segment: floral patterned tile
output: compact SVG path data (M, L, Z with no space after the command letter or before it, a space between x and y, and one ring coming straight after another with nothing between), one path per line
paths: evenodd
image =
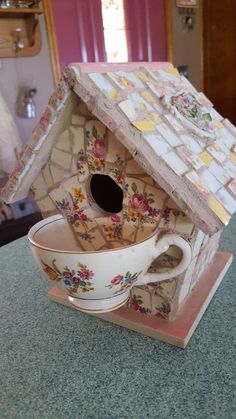
M94 156L95 158L104 159L106 154L106 142L105 138L107 130L103 123L97 120L86 121L85 128L86 146L86 150L91 152Z
M140 313L145 314L151 314L151 298L150 294L147 289L138 288L134 287L131 292L130 305L132 309Z
M88 167L90 174L104 173L105 169L105 159L103 158L95 157L93 153L91 153L87 152L87 157Z
M109 131L108 130L107 141L107 145L106 162L112 163L115 165L119 165L123 166L125 164L126 154L126 149L116 138L114 134Z
M103 234L106 238L107 241L121 240L123 239L122 230L122 213L118 213L120 214L116 214L109 216L96 218L96 221L100 229L103 233Z
M99 230L100 229L95 229L88 231L85 232L87 233L81 233L77 234L77 237L79 242L84 249L84 250L88 251L93 250L99 250L103 248L106 244L106 242L103 236Z
M56 144L56 148L57 148L64 151L71 152L72 147L71 144L70 134L68 129L66 129L66 130L62 132Z
M152 309L151 314L152 316L161 317L166 319L168 318L171 311L171 306L169 302L164 298L161 296L157 294L153 295L152 296Z
M80 149L76 157L75 158L76 171L78 178L79 182L84 182L89 175L88 159L84 149L82 149L84 148ZM74 174L74 171L73 172Z
M33 191L34 195L34 198L36 201L42 198L47 195L48 189L48 187L46 183L42 174L41 172L33 183L31 187Z
M106 175L110 176L116 183L117 184L123 189L124 184L125 180L125 166L119 166L109 163L105 163L105 171Z
M69 193L73 202L74 206L81 208L82 208L88 205L87 196L84 184L78 182L78 180L77 176L74 176L67 180L68 181L63 182L63 189Z
M51 161L59 165L65 170L69 170L71 166L72 158L71 154L60 150L57 150L55 147L52 151L51 157Z
M170 208L166 206L162 209L161 215L161 219L158 227L161 229L169 230L174 231L175 229L176 217L179 212L179 210L173 210Z
M155 295L159 295L166 299L167 300L172 301L176 293L177 289L177 280L175 279L171 279L169 280L163 281L147 285L150 291L152 288L152 296ZM181 254L178 259L177 260L177 265L179 262L179 258L181 259Z
M72 149L73 154L79 153L78 152L82 149L84 149L84 140L85 136L84 133L84 129L83 127L75 126L76 127L70 126L70 130L72 137L73 148Z

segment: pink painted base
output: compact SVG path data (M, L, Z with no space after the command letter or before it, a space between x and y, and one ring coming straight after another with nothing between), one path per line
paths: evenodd
M186 300L175 319L171 322L160 318L152 317L147 316L126 308L121 308L115 311L109 313L96 315L95 316L151 337L182 348L185 348L189 341L200 320L233 260L233 255L229 253L217 252L213 263L208 267L195 287ZM55 302L60 303L75 309L69 302L65 293L56 288L52 288L48 294L49 298Z

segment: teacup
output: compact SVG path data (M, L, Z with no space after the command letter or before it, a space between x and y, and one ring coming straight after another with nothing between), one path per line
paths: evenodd
M79 249L72 232L69 227L66 220L60 215L54 215L35 224L28 233L28 237L33 255L39 267L53 283L68 294L68 300L80 310L92 313L98 313L112 311L125 304L129 297L131 288L153 282L162 281L180 275L187 267L191 260L191 248L187 241L176 234L166 234L158 238L158 230L142 240L133 244L108 250L84 251ZM149 273L148 269L152 263L159 255L168 250L171 245L179 247L182 252L182 259L177 266L163 273Z

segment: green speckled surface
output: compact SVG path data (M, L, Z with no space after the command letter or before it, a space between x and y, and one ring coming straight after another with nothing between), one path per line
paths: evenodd
M0 419L60 419L91 418L100 419L127 418L131 419L162 418L236 419L236 342L235 335L236 317L235 313L236 265L235 260L231 266L186 349L184 350L156 341L144 336L56 304L48 300L47 295L49 284L43 279L34 263L25 237L0 248ZM221 243L221 249L232 252L236 251L236 216L225 231Z

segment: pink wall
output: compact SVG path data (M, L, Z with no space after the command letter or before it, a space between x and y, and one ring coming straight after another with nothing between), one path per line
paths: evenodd
M68 63L77 62L97 62L106 60L102 20L101 4L100 0L71 0L67 1L63 0L52 0L53 12L56 30L56 34L58 46L61 67L62 71Z
M164 0L124 0L124 4L126 21L126 26L129 57L129 61L166 61L167 57L166 50L165 17Z
M106 61L102 20L101 4L101 0L52 0L53 9L61 68L63 70L66 65L73 62L101 62ZM164 11L164 0L124 0L124 5L126 17L127 40L129 49L129 61L165 61L167 57L166 52L165 20Z

